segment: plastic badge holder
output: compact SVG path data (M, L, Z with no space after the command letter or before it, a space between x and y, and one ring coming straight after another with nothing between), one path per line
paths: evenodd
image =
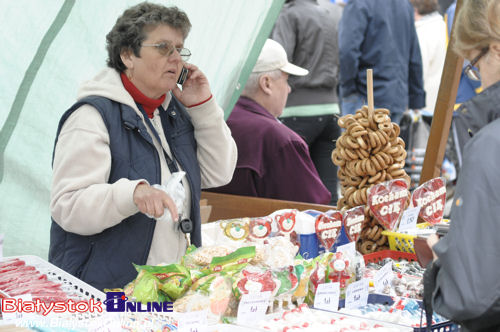
M182 171L171 173L171 175L167 181L166 185L162 185L156 184L152 185L152 187L163 191L171 197L175 204L179 215L182 215L183 211L183 203L185 199L185 191L182 182L181 182L186 173ZM170 212L166 207L164 213L161 217L157 218L157 221L164 222L171 221L172 219ZM148 217L153 218L149 214Z

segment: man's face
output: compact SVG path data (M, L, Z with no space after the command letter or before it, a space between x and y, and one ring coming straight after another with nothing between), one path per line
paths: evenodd
M282 114L285 107L287 101L288 95L291 91L291 89L288 83L288 79L289 75L286 73L280 71L280 75L277 79L272 79L272 87L273 95L272 109L268 110L273 116L278 117Z

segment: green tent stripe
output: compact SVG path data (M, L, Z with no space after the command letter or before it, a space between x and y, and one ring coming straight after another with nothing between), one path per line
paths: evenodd
M24 76L16 95L8 116L0 133L0 183L3 181L5 165L4 164L6 147L17 125L18 121L32 84L42 64L50 46L66 21L75 3L75 0L65 0L65 1L54 20L41 41L39 46Z
M239 89L235 89L228 105L224 110L226 119L230 114L240 95L257 60L261 50L266 40L269 36L282 8L285 0L273 0L273 1L252 48L241 72L238 82Z

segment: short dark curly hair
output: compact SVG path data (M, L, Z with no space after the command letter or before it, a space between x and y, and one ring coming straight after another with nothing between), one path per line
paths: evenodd
M107 65L121 73L127 68L123 63L120 56L121 52L125 50L132 50L135 56L139 57L141 45L146 38L146 33L151 30L160 25L167 25L182 32L182 35L185 40L191 28L191 24L185 12L175 7L168 7L147 2L142 2L124 11L122 15L118 18L112 29L106 36L107 49L108 53Z

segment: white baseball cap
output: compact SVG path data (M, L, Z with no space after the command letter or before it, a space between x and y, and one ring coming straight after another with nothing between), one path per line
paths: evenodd
M256 63L252 71L253 73L272 71L278 69L286 73L293 75L299 76L303 76L308 75L309 71L305 69L295 65L288 62L286 52L282 45L275 41L271 39L267 39L263 47Z

